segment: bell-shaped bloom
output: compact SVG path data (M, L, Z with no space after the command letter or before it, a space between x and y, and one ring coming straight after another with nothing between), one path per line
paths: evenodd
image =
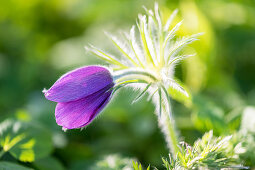
M112 87L114 86L113 79L110 72L106 68L98 66L88 66L86 67L79 68L67 73L58 79L49 90L44 90L43 93L47 99L58 103L55 110L55 115L57 124L67 129L71 129L80 128L85 126L92 122L93 120L109 101L111 97L112 91Z

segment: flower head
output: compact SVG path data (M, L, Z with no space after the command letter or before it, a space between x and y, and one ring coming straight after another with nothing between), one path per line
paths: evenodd
M44 90L43 93L47 99L58 103L55 110L55 115L57 124L67 129L71 129L80 128L85 126L92 122L92 121L105 106L109 101L111 97L112 92L111 88L114 86L113 79L110 72L106 68L99 66L88 66L79 68L67 73L58 79L49 90Z

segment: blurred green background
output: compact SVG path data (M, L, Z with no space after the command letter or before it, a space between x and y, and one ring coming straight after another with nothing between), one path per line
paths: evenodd
M23 165L39 169L86 169L108 154L118 154L125 157L135 158L146 166L150 164L153 166L162 167L161 157L168 157L168 152L164 139L158 127L153 105L145 99L137 103L131 105L132 101L136 95L132 89L124 89L115 97L104 111L93 123L83 130L70 130L65 133L55 124L54 111L55 104L46 100L41 92L44 88L48 88L64 73L74 68L90 64L103 64L96 57L85 51L84 46L90 43L111 52L115 51L103 31L116 33L120 30L128 31L136 21L138 13L145 13L142 7L153 8L154 1L147 0L29 0L1 0L0 5L0 118L1 122L11 117L40 126L47 132L49 139L43 147L48 151L38 157L36 151L33 163L17 162ZM205 34L187 49L195 52L198 54L177 66L176 77L180 79L192 93L192 102L173 101L173 107L177 125L182 139L191 144L206 131L213 129L216 135L228 135L238 130L241 122L243 112L247 106L255 107L255 0L158 0L165 21L174 9L179 9L177 20L184 19L184 23L177 35L181 36L201 32ZM17 161L12 154L6 153L1 159L7 161ZM255 116L254 109L252 115Z

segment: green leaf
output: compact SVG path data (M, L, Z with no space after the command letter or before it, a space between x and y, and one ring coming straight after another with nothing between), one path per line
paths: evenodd
M164 43L164 49L166 45L169 41L173 40L172 39L175 35L176 31L178 31L178 30L182 24L183 21L179 21L181 22L177 23L175 27L169 32L165 38Z
M139 16L139 22L140 22L138 26L139 31L140 35L144 50L145 56L145 57L147 64L153 64L153 66L155 66L152 56L149 49L147 39L146 41L145 28L147 27L146 22L146 16Z
M134 99L132 103L134 103L141 99L142 95L143 97L144 95L147 91L151 85L151 83L149 83L139 95Z
M109 55L111 54L108 54L105 52L91 45L90 44L90 49L89 47L85 47L86 50L89 51L101 59L106 61L107 62L120 67L123 68L128 68L127 66L116 59L114 58L116 57Z
M176 86L170 86L167 91L168 91L168 93L171 97L172 98L177 101L183 104L188 107L190 107L192 103L192 99L191 94L186 86L181 83L181 82L176 79L173 81L177 82L178 85L179 83L179 88L176 88Z
M139 164L136 162L132 161L134 170L139 170Z
M176 64L185 59L189 57L195 56L195 54L191 54L189 55L180 55L176 56L171 59L170 60L168 64L169 65L171 65Z
M29 168L13 163L4 161L0 161L0 169L3 170L31 170L33 169Z
M233 152L233 148L232 144L230 140L232 136L220 137L213 137L213 131L209 131L207 134L206 132L202 138L203 139L199 139L194 143L193 147L182 141L179 146L179 151L177 152L177 156L173 156L169 155L169 160L162 158L163 164L167 170L178 169L218 169L225 168L248 169L240 165L240 161L234 157Z
M189 166L190 168L201 167L220 168L235 167L242 167L237 165L239 164L238 160L234 159L232 153L232 148L231 150L227 149L230 147L231 149L232 145L230 142L230 140L232 136L221 137L214 137L213 135L213 131L209 131L207 134L206 132L202 138L203 139L198 139L197 142L196 140L192 149L192 156L189 162Z
M0 145L3 149L4 152L8 152L17 159L24 162L32 162L35 160L45 157L49 155L53 148L52 139L51 133L46 129L35 124L16 121L9 119L6 120L0 124Z
M167 31L169 30L170 26L172 23L178 12L178 11L176 8L171 15L169 17L164 27L164 31L168 32Z
M166 169L170 169L170 163L164 158L162 158L163 165L164 165Z
M132 161L134 170L142 170L142 165L140 163ZM149 170L151 168L149 167L148 166L147 170ZM148 168L149 168L149 169L148 169Z
M110 33L105 33L108 37L113 43L121 53L125 56L126 56L127 60L128 58L134 66L139 66L128 53L127 51L130 51L126 49L125 48L122 44L120 40L116 39L118 38L114 36L109 34Z
M136 58L141 66L144 67L143 63L142 63L137 51L139 47L136 42L135 33L135 26L132 26L131 31L130 29L130 34L129 43L133 52L134 53Z
M198 40L197 38L203 34L201 33L197 33L199 34L194 34L188 37L185 37L180 40L178 40L172 45L171 43L171 47L170 47L167 59L167 61L171 61L169 60L181 51L179 50L181 50L189 44L193 42L194 41Z

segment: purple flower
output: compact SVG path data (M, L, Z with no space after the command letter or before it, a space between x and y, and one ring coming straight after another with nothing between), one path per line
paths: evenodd
M85 126L91 123L92 121L105 106L109 101L111 97L112 92L111 88L114 86L113 79L110 73L106 68L98 66L89 66L85 67L79 68L67 73L58 79L49 90L44 90L43 93L47 99L58 103L55 110L55 115L57 124L67 129L71 129L80 128Z

